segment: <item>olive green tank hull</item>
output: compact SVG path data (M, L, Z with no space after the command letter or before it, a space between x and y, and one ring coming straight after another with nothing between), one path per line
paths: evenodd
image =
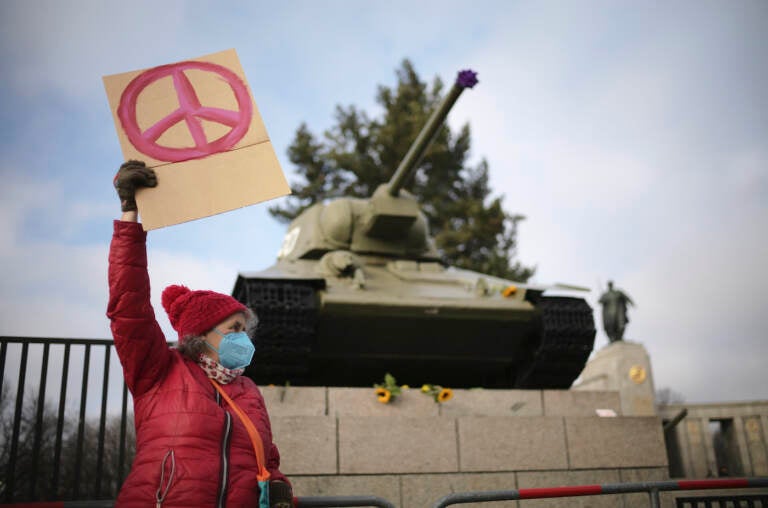
M595 331L591 308L582 298L538 297L536 301L496 307L471 305L471 301L428 301L416 306L404 299L401 304L381 298L378 303L343 303L344 297L331 298L322 280L289 281L252 278L243 280L234 294L259 316L259 325L253 337L257 350L247 374L259 384L283 384L327 386L370 386L390 371L400 382L416 385L435 383L455 387L568 388L580 373L592 349Z

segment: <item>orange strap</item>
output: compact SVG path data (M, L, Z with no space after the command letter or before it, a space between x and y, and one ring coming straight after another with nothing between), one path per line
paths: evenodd
M265 481L269 479L270 475L265 466L265 455L262 441L254 425L250 419L235 403L224 391L214 379L208 378L216 389L241 420L247 430L253 446L258 468L257 477L258 481Z

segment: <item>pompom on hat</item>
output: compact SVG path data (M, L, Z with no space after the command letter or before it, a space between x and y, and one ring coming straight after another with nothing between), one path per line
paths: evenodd
M180 342L187 336L199 336L211 330L218 324L237 312L247 313L247 308L231 296L207 290L200 290L194 291L185 286L179 285L172 285L165 288L162 294L162 304L168 315L171 324L178 333Z

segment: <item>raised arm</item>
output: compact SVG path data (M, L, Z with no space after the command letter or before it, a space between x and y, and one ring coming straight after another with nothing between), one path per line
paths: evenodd
M107 311L116 348L123 368L125 380L134 397L142 395L164 376L170 356L169 350L150 303L150 287L147 269L146 234L138 220L135 198L135 189L139 187L153 187L157 184L154 172L137 161L130 161L122 165L115 179L115 183L121 202L122 213L121 220L115 221L112 241L110 246L108 275L109 287L109 301Z

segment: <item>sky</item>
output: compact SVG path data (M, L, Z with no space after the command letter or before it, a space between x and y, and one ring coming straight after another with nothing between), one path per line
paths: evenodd
M634 299L625 339L643 344L651 356L655 388L670 388L692 403L768 399L768 345L763 317L768 308L768 41L768 3L760 0L647 2L453 1L327 2L75 1L7 0L0 5L0 336L108 338L106 264L113 219L119 217L119 204L110 181L123 159L101 77L235 48L284 171L295 180L285 151L302 121L316 134L332 125L335 105L355 105L377 116L376 86L396 84L395 69L408 57L424 80L451 81L459 69L476 69L480 84L462 96L448 119L454 129L468 122L472 133L472 163L488 160L493 194L503 196L506 211L527 216L519 230L518 260L537 267L534 283L570 283L592 288L587 297L600 324L599 294L609 279ZM230 293L238 272L265 269L273 263L287 227L269 216L266 203L155 231L148 236L153 305L166 335L174 336L159 302L161 289L173 283ZM609 344L600 325L594 348Z

